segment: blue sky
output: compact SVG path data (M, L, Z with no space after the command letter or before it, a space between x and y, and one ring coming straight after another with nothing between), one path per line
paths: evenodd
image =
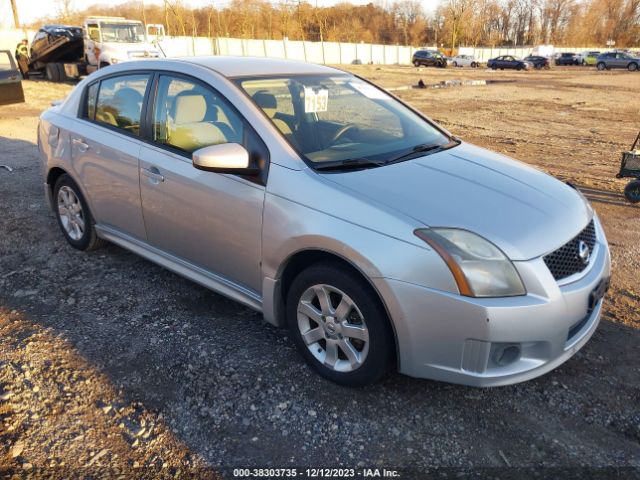
M55 14L58 3L56 0L16 0L21 22L30 23L39 19L45 16ZM10 4L10 0L0 0L0 27L7 27L13 24ZM124 3L125 0L72 0L72 6L77 9L84 9L95 4L115 4ZM192 6L200 6L209 5L213 2L217 5L225 5L229 0L184 0L185 3ZM372 2L384 3L386 1L390 2L393 0L349 0L349 3L358 4L366 4ZM426 10L431 10L438 0L421 0ZM332 5L339 2L339 0L317 0L318 6L323 6ZM162 4L162 0L144 0L145 4ZM315 0L307 0L311 2L315 4Z

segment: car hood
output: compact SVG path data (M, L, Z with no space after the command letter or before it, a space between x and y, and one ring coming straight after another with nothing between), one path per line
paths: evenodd
M364 170L323 175L324 178L374 202L381 203L414 219L425 226L462 228L475 232L497 245L513 260L526 260L540 256L556 249L578 234L588 223L593 215L591 208L574 189L554 178L527 165L504 156L469 144L464 143L455 148L392 165Z

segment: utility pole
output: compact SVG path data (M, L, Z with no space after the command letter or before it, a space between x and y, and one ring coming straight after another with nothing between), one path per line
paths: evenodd
M18 29L20 28L20 24L16 2L16 0L10 0L12 8L14 20L15 28Z

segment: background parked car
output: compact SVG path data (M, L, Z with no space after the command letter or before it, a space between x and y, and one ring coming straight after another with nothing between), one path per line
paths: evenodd
M477 60L471 55L459 55L452 57L451 64L455 67L469 67L474 68L479 67L481 62Z
M540 56L529 55L523 60L532 64L535 69L550 69L550 63L548 58Z
M5 105L24 102L24 94L21 79L21 75L10 51L8 50L0 50L0 105Z
M593 61L592 65L595 65L595 60L597 57L601 52L599 51L583 51L585 52L581 52L577 55L579 63L583 65L589 65L589 64L587 59L592 57Z
M596 53L598 54L591 54L587 55L584 59L584 63L583 64L587 66L595 66L597 63L597 59L600 54L601 53Z
M555 65L580 65L581 61L576 53L564 52L555 58Z
M434 66L442 68L446 68L447 64L447 58L438 51L426 50L417 50L413 55L412 62L416 67L423 66Z
M640 58L636 57L624 52L608 52L597 56L597 69L602 71L602 70L614 68L625 68L631 71L637 71L640 65Z
M501 56L491 59L487 63L487 67L494 70L499 69L503 70L506 69L527 70L533 68L533 64L529 62L525 61L509 55L504 55L506 56Z

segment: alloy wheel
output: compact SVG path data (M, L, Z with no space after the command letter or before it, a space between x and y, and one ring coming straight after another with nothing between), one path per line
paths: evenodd
M67 235L73 240L78 241L83 237L85 229L85 218L81 203L77 195L69 186L64 185L58 190L57 201L58 212L62 226Z
M364 317L355 302L347 295L337 288L324 284L310 286L302 295L298 303L297 312L297 324L302 338L306 346L315 359L327 368L339 372L351 372L360 367L366 359L369 349L369 332Z

